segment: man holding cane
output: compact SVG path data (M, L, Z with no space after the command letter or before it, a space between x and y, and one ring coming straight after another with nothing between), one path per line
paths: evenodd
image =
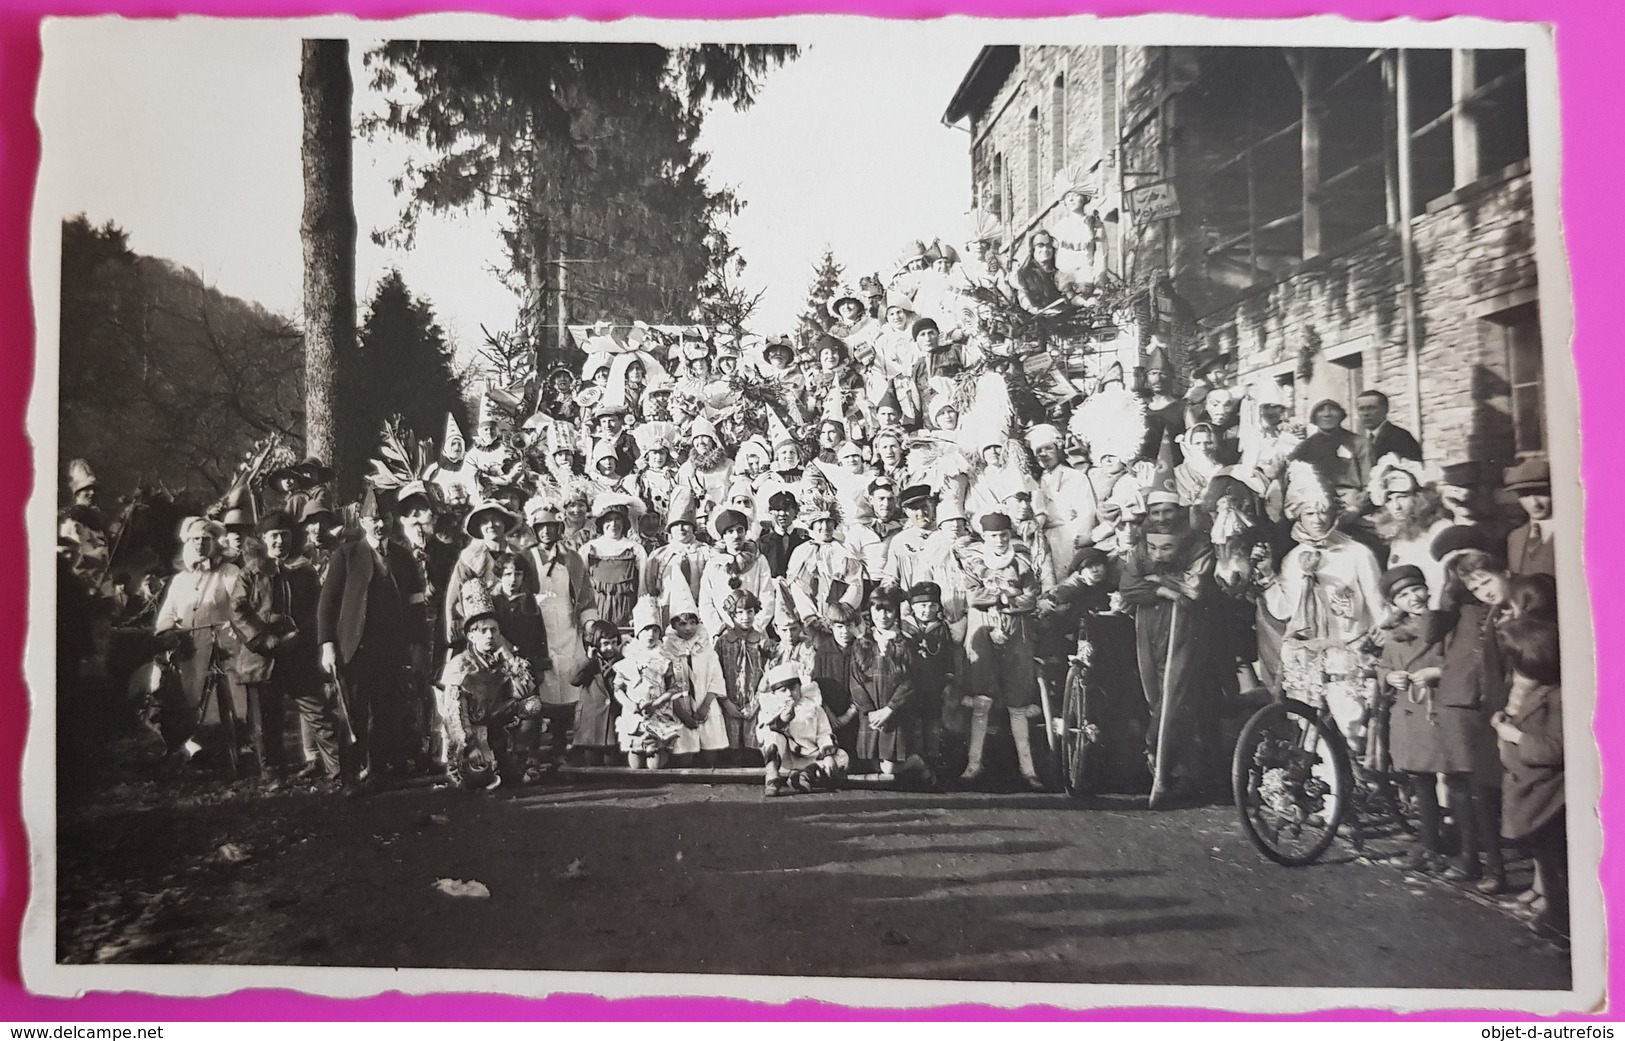
M395 504L386 492L369 488L359 506L363 538L339 547L332 556L319 600L317 626L322 671L335 679L339 689L339 711L353 741L344 770L346 784L376 784L377 772L406 751L393 746L402 728L394 721L405 707L405 671L408 667L406 623L409 605L424 592L419 572L406 548L390 539Z

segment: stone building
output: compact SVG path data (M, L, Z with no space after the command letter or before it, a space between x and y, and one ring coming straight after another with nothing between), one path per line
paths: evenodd
M1546 448L1523 51L1000 46L984 48L952 97L943 121L969 124L972 154L972 205L1014 264L1022 261L1033 232L1058 220L1062 179L1093 185L1105 264L1141 303L1142 331L1177 340L1189 366L1212 359L1257 395L1284 399L1305 420L1312 403L1328 396L1348 407L1364 388L1388 394L1394 421L1417 429L1433 462L1477 461L1490 470Z

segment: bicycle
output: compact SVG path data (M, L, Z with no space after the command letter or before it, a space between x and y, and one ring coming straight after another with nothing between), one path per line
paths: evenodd
M185 708L173 703L165 705L160 697L160 688L169 683L180 686L178 675L172 680L162 680L163 673L178 674L178 667L173 649L160 652L153 660L160 674L149 683L139 713L145 725L162 733L165 718L176 716L183 729L175 739L191 740L198 725L207 716L212 699L219 719L228 777L231 781L241 778L241 758L239 721L232 700L230 678L227 671L231 652L223 645L217 631L210 643L209 660L203 679L203 688L195 708ZM220 629L218 624L169 631L181 635ZM171 696L180 697L180 692L176 689Z
M1257 711L1242 728L1232 760L1232 793L1243 828L1252 844L1267 858L1284 866L1304 866L1319 860L1347 822L1352 846L1360 852L1373 825L1388 824L1407 832L1414 831L1414 814L1401 779L1386 766L1386 704L1379 695L1354 696L1363 706L1360 716L1353 717L1363 745L1356 758L1329 704L1328 689L1350 695L1346 676L1342 688L1335 681L1319 685L1308 701L1284 696Z

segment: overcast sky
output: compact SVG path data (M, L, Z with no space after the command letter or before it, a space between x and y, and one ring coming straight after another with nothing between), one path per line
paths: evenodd
M132 249L180 262L225 291L297 318L301 302L298 37L241 23L195 22L130 22L48 38L40 110L48 134L42 178L66 216L83 211L94 223L112 219L129 232ZM827 242L855 279L872 270L887 274L905 242L912 238L962 240L969 192L968 134L940 125L941 114L977 49L903 47L888 27L845 44L822 43L770 75L750 112L719 108L707 120L702 145L712 153L711 181L733 187L748 204L728 230L749 264L744 282L767 292L755 332L790 331L815 263ZM443 325L465 352L481 340L480 327L508 328L517 302L494 272L504 259L492 214L425 220L411 252L374 246L367 236L395 221L400 208L388 185L410 153L403 142L359 140L355 157L359 299L363 307L382 274L398 265L411 289L431 301ZM352 45L358 118L377 104L361 67L362 45ZM683 316L625 315L655 322Z

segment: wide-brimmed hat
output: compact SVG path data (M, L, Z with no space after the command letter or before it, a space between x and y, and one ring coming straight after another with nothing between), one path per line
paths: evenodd
M865 300L854 290L848 286L843 286L832 295L826 306L827 311L833 317L840 320L843 316L839 312L840 305L846 301L851 301L857 304L861 310L866 310L867 305Z
M471 539L479 539L477 523L482 516L489 514L498 517L504 524L504 535L510 533L521 523L521 519L499 501L488 499L475 502L463 522L464 533Z
M257 526L257 531L262 536L272 531L286 531L291 533L298 530L299 524L290 514L282 510L277 510L269 512L261 518Z
M302 461L277 468L267 475L266 480L273 484L285 478L295 480L297 488L304 489L330 482L334 476L334 470L315 457L308 457Z
M336 524L339 519L337 513L332 510L328 503L327 496L321 491L307 500L298 519L301 525L307 524L313 521L322 522L328 525Z

